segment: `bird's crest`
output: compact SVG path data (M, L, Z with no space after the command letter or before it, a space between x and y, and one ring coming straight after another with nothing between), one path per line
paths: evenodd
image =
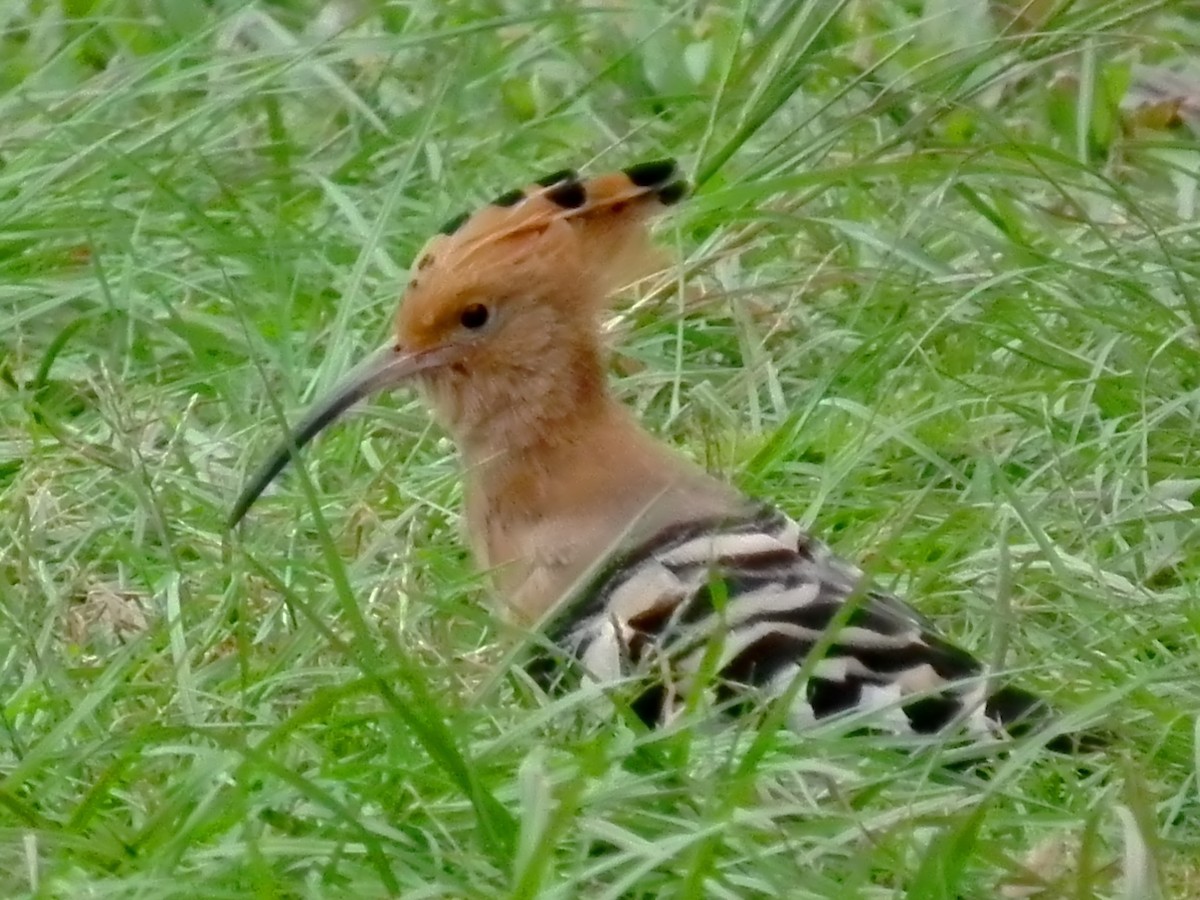
M648 217L685 197L688 187L673 159L646 162L589 179L581 179L575 170L559 170L521 188L504 193L479 210L450 219L417 255L408 291L417 293L427 280L444 273L462 272L516 262L532 254L562 258L598 288L603 295L646 274L654 257L644 228Z

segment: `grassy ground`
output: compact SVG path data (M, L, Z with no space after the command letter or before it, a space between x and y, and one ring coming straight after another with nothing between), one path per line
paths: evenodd
M532 4L510 0L346 6L87 0L6 5L0 12L0 756L0 894L7 897L1018 897L1017 882L1045 884L1041 897L1200 897L1200 519L1200 251L1197 204L1200 20L1182 4L1123 0L984 5L983 1ZM446 217L541 173L571 164L590 170L677 155L703 184L662 236L687 262L616 318L618 391L663 433L754 493L777 501L937 618L958 641L1010 667L1081 720L1105 720L1119 733L1112 751L1085 772L1023 743L984 780L944 768L943 749L901 754L825 728L801 737L761 730L647 735L595 712L595 697L539 700L511 666L512 635L494 620L460 540L456 460L412 396L388 397L321 440L305 459L314 494L294 472L235 536L222 523L241 481L306 401L385 335L412 253Z

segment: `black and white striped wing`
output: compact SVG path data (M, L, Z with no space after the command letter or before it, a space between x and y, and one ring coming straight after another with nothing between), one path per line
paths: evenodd
M954 724L972 735L998 735L1045 718L1046 707L1033 695L1009 686L990 691L983 667L970 654L938 637L928 621L896 596L869 588L860 569L840 559L778 510L764 508L742 518L700 521L670 528L615 560L557 620L549 635L559 648L579 662L586 676L604 683L639 675L653 676L633 708L649 725L667 721L679 711L701 673L717 676L709 681L718 701L734 707L752 698L770 699L783 695L803 672L807 675L795 694L788 720L796 729L833 714L859 712L870 716L869 726L901 734L931 734ZM807 659L819 642L825 651L818 660Z

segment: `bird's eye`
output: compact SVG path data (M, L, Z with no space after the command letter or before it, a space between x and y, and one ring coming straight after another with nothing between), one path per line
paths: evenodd
M479 329L485 325L489 318L489 310L484 304L475 303L467 306L463 309L460 315L460 322L466 328L473 330Z

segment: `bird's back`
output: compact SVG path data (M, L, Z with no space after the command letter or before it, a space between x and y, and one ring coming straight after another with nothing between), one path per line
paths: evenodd
M937 635L930 622L897 597L874 588L860 569L840 558L781 512L766 505L747 513L676 523L610 560L590 583L565 604L551 626L551 641L591 679L606 682L640 678L633 709L650 726L672 720L696 689L704 690L718 705L731 710L789 695L788 722L798 729L831 715L861 715L864 726L900 734L932 734L952 729L977 737L999 737L1044 721L1049 709L1032 694L1010 686L994 686L975 657Z

